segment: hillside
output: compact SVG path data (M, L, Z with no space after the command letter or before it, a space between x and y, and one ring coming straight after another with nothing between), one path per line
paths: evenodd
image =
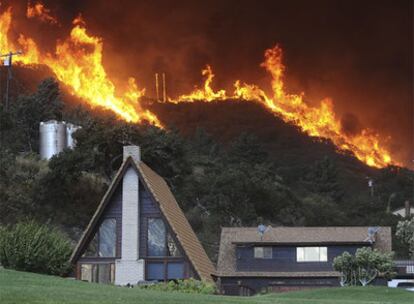
M40 83L36 91L34 84L48 71L16 68L9 113L0 107L1 124L0 185L4 191L0 192L0 224L12 224L29 217L61 227L76 241L92 215L119 164L123 144L136 144L142 147L144 161L167 180L186 215L212 259L216 259L220 230L224 226L255 226L261 223L277 226L382 225L396 226L398 218L387 212L403 205L404 201L412 197L413 172L404 168L391 167L380 169L369 167L348 153L339 152L330 141L310 137L271 114L258 104L232 100L215 103L202 102L175 104L146 101L144 105L157 115L166 128L162 130L145 124L130 124L117 119L113 114L98 108L92 109L66 92L65 87L51 79ZM83 126L75 135L78 143L76 150L68 150L47 162L38 160L39 142L39 121L62 119ZM398 255L404 256L407 252L394 241ZM368 188L368 179L374 180L374 189Z
M320 289L310 291L294 292L283 294L270 294L262 296L248 297L243 298L237 297L210 296L179 293L162 292L143 290L136 288L131 289L98 284L88 283L50 276L0 269L0 300L2 304L29 304L33 303L54 304L85 303L83 304L106 303L114 304L118 303L129 304L127 303L151 304L177 303L183 304L196 302L201 304L206 303L244 303L248 304L261 303L296 304L302 303L317 304L323 303L338 304L399 304L412 303L414 299L414 293L399 289L391 289L383 287L365 287Z

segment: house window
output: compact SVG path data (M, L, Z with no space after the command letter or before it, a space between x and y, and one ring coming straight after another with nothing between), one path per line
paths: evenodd
M80 276L81 280L90 282L110 284L114 282L115 272L115 267L113 263L106 263L104 264L81 264L80 271Z
M297 247L297 262L327 262L327 247Z
M254 258L269 259L273 258L272 257L272 247L254 247Z
M184 277L184 266L183 262L171 262L167 263L167 278L170 279L183 279Z
M151 262L147 262L146 266L147 270L147 275L146 279L152 281L162 281L176 279L185 279L184 264L182 261L169 261L163 260L165 261Z
M89 244L83 256L88 257L116 257L116 219L112 218L108 218L103 221L100 226L98 231L93 238Z
M162 262L153 262L147 264L147 280L151 280L162 281L165 279L165 270L164 263Z
M181 257L182 255L171 234L167 233L167 229L162 219L160 218L148 218L148 248L147 252L149 257L163 257L167 256L176 257Z
M112 218L110 219L105 219L102 223L99 230L99 256L102 257L115 257L116 245L116 220Z
M160 218L149 218L148 221L148 256L166 256L166 228L162 219Z

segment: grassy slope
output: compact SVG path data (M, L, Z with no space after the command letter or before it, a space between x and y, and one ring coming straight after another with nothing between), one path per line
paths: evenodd
M320 303L349 304L353 303L358 304L393 303L397 304L414 303L414 294L403 290L380 288L336 288L279 294L273 294L247 298L214 296L194 295L188 294L148 291L93 284L48 276L0 269L0 303L4 304L15 303L40 303L44 304L57 303L81 303L85 304L94 303L98 304L113 303L121 303L126 304L130 303L157 304L169 303L192 304L197 300L197 304L212 303L262 303L295 304L303 303L312 304Z

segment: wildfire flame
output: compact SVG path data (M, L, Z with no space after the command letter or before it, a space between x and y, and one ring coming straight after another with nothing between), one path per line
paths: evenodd
M127 89L121 94L117 93L115 86L108 76L102 63L103 43L101 38L91 35L87 32L85 23L80 16L73 21L73 27L68 37L64 40L57 43L55 52L51 54L42 54L33 39L20 34L14 42L9 36L12 19L12 11L10 7L0 15L0 46L3 52L22 50L23 54L13 57L14 62L25 65L46 65L53 71L58 79L68 87L71 93L83 99L93 106L100 106L111 110L125 120L131 122L137 122L148 121L157 126L162 127L161 123L154 114L140 106L140 98L145 94L145 89L139 89L134 78L128 79ZM321 101L319 106L313 108L304 102L304 94L291 94L286 92L284 82L284 74L285 68L282 61L283 57L282 49L278 46L265 51L265 61L261 64L272 77L271 83L272 94L268 94L257 85L243 83L239 80L234 82L234 90L229 96L224 89L216 91L212 88L214 76L211 66L207 65L201 72L205 79L203 86L190 93L168 101L176 103L199 100L204 102L219 101L230 99L240 99L259 103L263 105L270 111L287 122L299 126L301 130L311 136L330 139L340 150L352 151L357 158L370 166L379 167L384 167L390 164L401 165L392 160L390 154L378 134L368 129L363 129L358 135L349 135L343 130L340 122L334 112L332 101L327 98ZM40 2L33 5L29 4L27 10L27 17L40 19L42 21L57 25L57 20L50 15L50 10L45 8Z
M42 64L47 66L53 71L57 78L67 86L72 94L77 96L83 99L93 106L100 106L113 111L128 122L135 122L148 121L157 126L162 127L161 123L155 115L147 110L143 111L138 100L144 95L145 89L138 89L134 78L128 79L128 88L121 96L117 96L115 87L113 83L108 77L102 63L103 43L102 39L91 35L87 33L84 21L79 17L74 20L72 29L69 36L66 40L57 43L55 53L53 54L41 54L34 40L21 34L17 40L17 44L14 44L9 37L9 32L12 19L12 12L10 6L0 17L0 45L3 50L22 50L23 54L13 57L14 62L27 65L31 65Z
M211 86L214 75L210 66L204 69L202 73L206 78L203 88L205 90L197 89L189 94L180 96L175 102L190 102L196 100L209 102L213 101L231 99L242 99L248 101L258 102L262 104L273 113L287 122L292 123L300 127L302 131L311 136L330 139L340 150L352 151L358 159L364 162L370 166L381 168L391 164L397 164L391 158L389 151L384 147L380 141L380 136L376 133L368 129L363 129L358 135L347 135L342 129L341 124L335 115L332 102L329 98L322 100L319 107L311 107L304 102L304 94L290 94L286 93L283 80L285 68L282 62L283 56L282 49L278 46L265 51L265 61L261 64L272 76L271 87L272 85L273 96L268 96L261 88L256 85L242 83L238 79L234 84L235 89L232 95L227 95L225 90L214 91Z
M205 83L202 90L197 88L191 94L187 95L181 95L178 100L180 101L184 101L201 100L209 102L213 100L222 100L227 99L226 92L225 90L220 90L216 92L211 88L212 81L215 75L213 73L210 65L207 65L202 71L202 75L206 77Z
M58 22L56 18L50 15L50 9L46 8L42 3L38 2L34 4L33 4L29 2L27 6L27 10L26 13L27 18L38 18L40 21L49 23L54 24L58 24Z

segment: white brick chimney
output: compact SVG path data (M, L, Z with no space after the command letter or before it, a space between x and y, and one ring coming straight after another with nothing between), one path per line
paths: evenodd
M139 178L135 168L130 166L126 171L123 177L122 190L122 228L121 259L116 260L115 271L115 285L125 285L129 284L134 285L139 281L144 280L144 261L139 259ZM124 162L130 155L137 164L140 160L140 148L137 146L124 146L123 151L123 158Z

